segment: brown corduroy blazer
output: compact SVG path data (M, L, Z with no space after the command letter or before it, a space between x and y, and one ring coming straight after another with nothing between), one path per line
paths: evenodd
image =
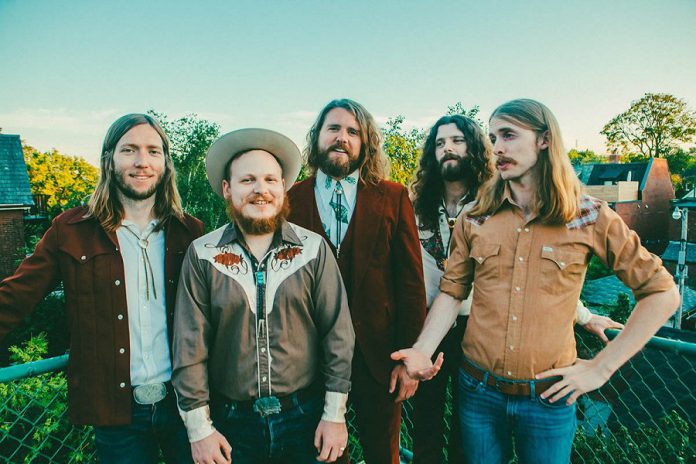
M412 346L422 328L425 317L425 295L421 254L414 213L407 191L401 184L389 181L382 181L376 185L367 184L359 180L356 204L349 226L352 230L351 275L343 275L344 282L350 280L348 299L358 347L363 355L374 378L381 383L388 384L391 370L394 364L390 358L391 351ZM320 234L328 241L321 222L314 191L315 177L313 176L294 185L289 192L291 211L289 221Z

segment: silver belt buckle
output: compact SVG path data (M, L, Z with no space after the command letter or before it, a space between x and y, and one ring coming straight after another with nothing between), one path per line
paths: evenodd
M166 397L167 391L165 383L159 383L147 384L134 387L133 394L136 403L146 405L154 404L162 400Z

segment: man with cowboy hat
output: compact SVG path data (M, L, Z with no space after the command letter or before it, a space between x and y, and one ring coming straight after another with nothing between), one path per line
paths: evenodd
M300 152L290 138L266 129L242 129L224 135L211 146L205 162L211 188L226 200L230 223L192 242L184 261L176 304L173 383L178 394L178 405L189 435L194 461L201 463L246 462L334 462L345 450L348 435L344 417L350 382L354 334L339 268L328 245L321 236L287 221L289 209L285 191L293 184L300 170Z

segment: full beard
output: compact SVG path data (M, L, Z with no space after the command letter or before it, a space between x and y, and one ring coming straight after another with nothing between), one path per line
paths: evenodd
M470 157L446 156L440 161L440 173L443 180L450 182L459 181L463 181L469 186L477 177L474 171ZM445 163L450 160L456 160L456 165L449 164L445 165Z
M237 208L231 201L226 200L226 211L229 218L235 224L245 233L251 235L263 235L277 231L288 218L290 211L289 203L285 197L283 203L280 209L274 216L267 218L252 218L244 214L241 208ZM247 203L255 201L256 197L247 201Z
M341 179L345 177L360 167L361 160L360 157L356 158L349 157L347 162L341 162L338 160L332 160L329 156L329 152L337 148L342 148L341 145L332 145L325 150L321 150L319 154L319 168L325 173L331 177Z

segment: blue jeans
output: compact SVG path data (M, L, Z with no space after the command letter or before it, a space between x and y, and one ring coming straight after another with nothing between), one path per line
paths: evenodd
M475 379L461 368L458 373L459 381L459 400L458 404L462 438L462 445L467 462L474 464L483 463L489 464L508 463L513 456L513 435L514 437L514 450L520 463L549 464L569 463L576 426L576 405L566 406L564 399L551 404L539 397L505 395Z
M132 424L119 426L95 427L97 453L102 464L155 464L159 463L160 448L167 464L192 464L191 449L185 427L178 413L174 392L169 392L163 400L153 405L141 405L132 400Z
M218 431L225 436L232 448L232 463L237 464L269 464L274 463L303 464L316 463L317 452L313 444L315 432L323 411L324 400L323 395L319 394L303 403L295 400L293 408L264 417L249 409L235 407L235 403L211 404L213 422Z

